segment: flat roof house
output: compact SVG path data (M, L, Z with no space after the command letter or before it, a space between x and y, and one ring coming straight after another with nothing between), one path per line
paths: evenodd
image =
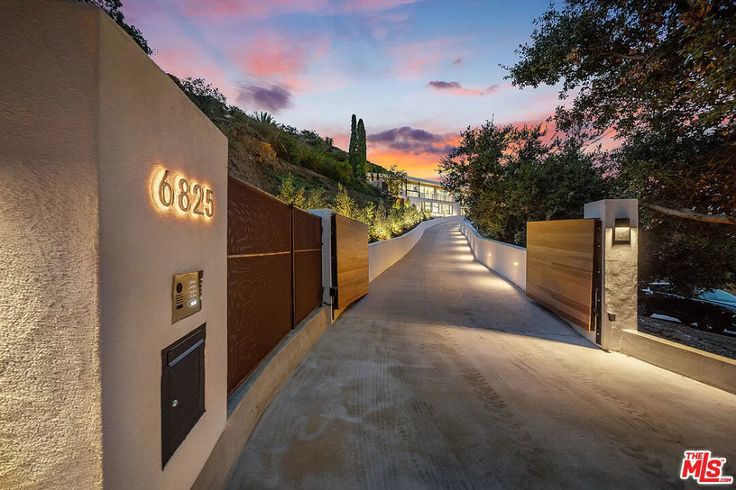
M454 198L451 193L444 188L441 184L431 180L414 177L407 177L399 192L396 196L407 201L418 209L427 212L433 217L458 216L462 214L460 205ZM368 173L367 178L370 183L375 186L387 190L386 180L384 174L374 173Z

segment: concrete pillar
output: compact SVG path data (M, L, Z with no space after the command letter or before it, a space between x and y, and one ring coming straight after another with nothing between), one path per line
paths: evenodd
M603 348L617 351L621 350L624 329L636 330L638 321L637 308L638 254L638 199L607 199L585 204L584 209L584 218L600 219L602 223L602 254L601 261L603 273L601 318L602 332L601 344ZM617 219L628 219L630 227L630 243L614 243L614 230Z

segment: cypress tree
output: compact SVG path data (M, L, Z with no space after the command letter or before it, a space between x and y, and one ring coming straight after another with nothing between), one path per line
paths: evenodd
M359 119L357 126L357 136L358 141L357 152L357 160L355 170L355 177L359 180L365 180L366 169L367 165L367 152L366 133L364 123L362 119Z
M358 164L358 146L359 142L356 123L356 115L353 113L351 123L351 131L349 145L349 162L352 171L355 176L356 171Z

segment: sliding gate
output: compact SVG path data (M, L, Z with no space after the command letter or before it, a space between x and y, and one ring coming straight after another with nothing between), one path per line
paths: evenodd
M544 221L527 223L527 273L526 292L527 296L549 309L561 317L587 331L596 333L596 341L600 343L601 330L600 326L601 282L601 221L591 219L574 219L570 220Z
M321 219L283 202L261 190L230 177L228 181L227 286L227 327L228 393L232 393L284 337L315 308L322 303Z

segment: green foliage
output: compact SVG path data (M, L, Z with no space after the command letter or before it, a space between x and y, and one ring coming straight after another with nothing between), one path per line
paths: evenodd
M228 109L225 96L215 87L201 78L189 78L182 80L170 75L186 94L210 119L221 121L228 115Z
M318 188L314 188L306 189L302 186L297 185L295 180L292 174L288 174L286 178L282 181L277 197L283 201L305 210L310 209L319 209L328 207L328 203L325 194L324 189Z
M143 50L146 54L151 55L153 52L140 30L134 26L127 23L122 12L122 4L121 0L79 0L85 3L89 3L98 6L112 18Z
M338 191L333 206L333 210L340 214L349 218L355 218L354 213L357 213L357 206L356 204L349 195L346 189L342 185L338 185Z
M480 232L492 238L521 245L525 245L527 221L575 218L582 216L583 204L605 197L608 185L601 168L594 165L597 154L584 152L580 140L576 138L557 140L548 144L543 142L544 133L539 127L518 129L511 126L497 126L491 121L461 133L461 142L440 165L443 185L456 196L467 209L468 216L477 226Z
M353 114L351 120L351 133L349 145L349 162L352 170L353 178L358 182L365 182L366 174L368 164L367 157L367 147L365 126L362 118L356 122L356 115Z
M403 204L397 200L387 212L383 204L377 205L371 201L362 207L353 200L344 186L338 184L338 191L332 203L326 200L322 189L306 189L297 183L292 175L289 175L282 181L278 196L283 201L304 209L329 208L342 215L368 225L370 241L389 239L404 233L428 217L413 206Z
M731 71L736 64L736 51L733 47L736 30L736 4L730 1L708 0L644 2L637 0L566 0L564 8L558 11L553 5L536 23L531 43L519 47L520 60L510 68L510 77L515 84L523 86L563 83L563 93L578 89L571 111L562 111L558 120L564 130L581 122L602 132L615 125L617 131L629 135L642 129L657 130L673 125L695 134L714 127L736 127L736 79Z
M736 77L732 76L736 60L736 5L732 1L708 0L645 2L633 0L568 0L560 11L553 6L538 21L530 43L519 48L520 59L510 70L510 77L517 86L562 83L561 97L575 95L570 108L558 108L555 119L562 130L581 128L591 137L612 131L622 144L611 156L611 174L616 177L617 195L639 198L645 207L650 204L673 210L685 209L705 217L716 215L736 216L736 151ZM734 226L712 225L647 211L643 213L641 226L643 278L670 280L678 289L727 286L736 280Z
M354 113L351 118L351 130L349 144L349 163L354 176L358 165L358 149L359 143L357 129L357 119Z
M273 116L266 112L257 112L250 115L237 107L228 105L226 99L217 88L200 78L189 78L181 80L171 76L187 95L218 127L227 136L231 147L242 148L247 147L273 165L277 158L310 169L348 187L365 191L370 190L363 180L354 179L353 170L344 151L334 148L332 138L323 138L315 132L310 130L300 131L293 127L277 123Z
M366 132L363 120L359 119L357 126L357 148L356 165L354 168L354 176L356 180L361 181L365 180L367 161L367 151Z
M275 118L270 113L263 111L258 112L254 112L253 117L255 120L261 123L276 126L277 124ZM290 127L285 127L288 128Z
M398 169L397 165L394 165L383 174L383 179L386 185L386 190L389 195L394 196L398 196L405 188L408 177L407 172Z

